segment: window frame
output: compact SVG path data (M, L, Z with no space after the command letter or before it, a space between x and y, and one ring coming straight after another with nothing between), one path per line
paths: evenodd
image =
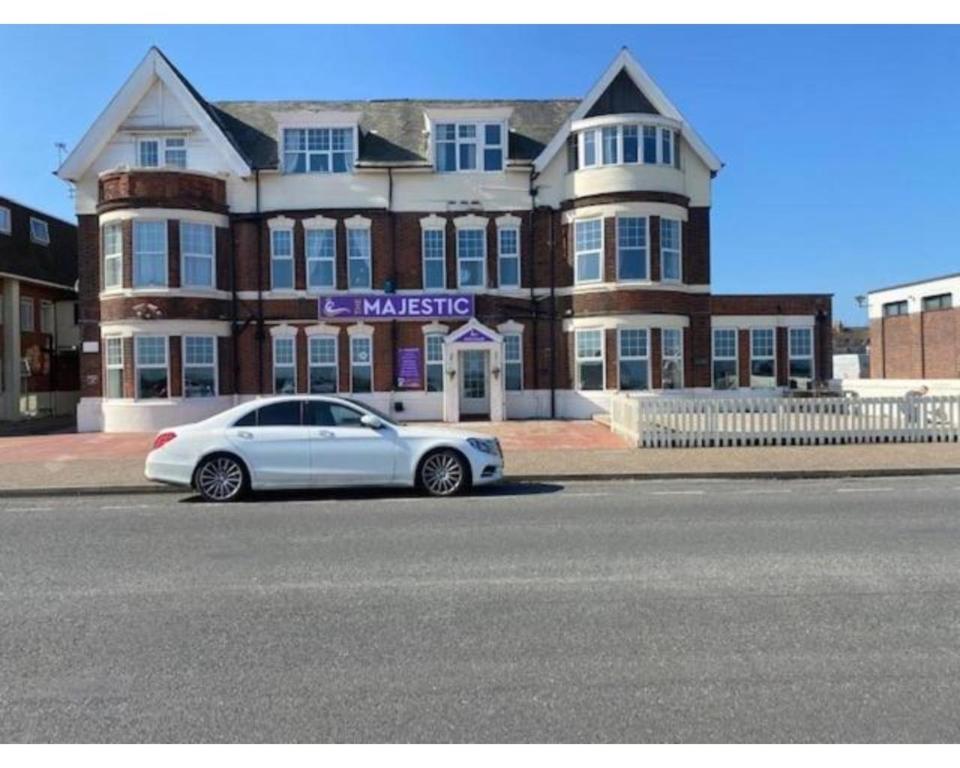
M445 337L444 332L432 332L424 334L424 390L427 392L443 392L445 387L444 376L444 349L443 345ZM440 374L439 379L440 385L438 389L430 389L430 375L431 367L439 367ZM431 354L431 340L439 340L439 352L438 359L432 359Z
M678 132L674 127L639 121L628 121L620 123L590 126L576 131L576 153L577 167L569 170L625 165L655 165L679 169ZM626 161L625 134L628 128L630 132L629 142L635 145L632 152L636 159ZM645 150L645 139L652 140L652 158L648 160L648 154ZM588 143L593 155L593 162L588 162ZM608 138L613 131L612 141Z
M882 314L884 318L889 317L903 316L909 314L909 305L907 299L885 302L882 306ZM897 311L892 311L895 306Z
M307 354L308 390L309 394L337 394L340 390L339 365L339 334L325 333L312 335L307 337ZM332 368L333 368L334 389L329 392L314 392L313 387L313 380L312 373L315 368ZM314 341L333 342L333 362L315 362Z
M433 167L436 173L500 173L505 171L507 165L508 139L509 134L507 120L436 120L431 127L431 147L433 154ZM452 144L454 148L454 168L441 168L439 145L448 145ZM461 161L461 146L474 146L475 168L463 168ZM488 151L500 151L500 168L486 169L486 155ZM487 143L486 126L499 126L500 140L498 144ZM440 137L441 129L453 126L453 138ZM474 127L474 136L461 136L461 127Z
M668 390L678 390L684 388L685 373L684 368L684 329L680 328L661 328L661 358L660 362L661 372L661 389ZM667 380L666 367L667 362L676 363L679 374L679 381L677 386L665 386ZM678 340L677 349L678 351L674 354L667 354L666 334L668 334L676 334Z
M55 330L56 322L54 303L47 299L40 299L40 332L49 335L53 335ZM51 314L49 319L45 316L48 310Z
M794 360L800 360L809 361L810 373L809 381L811 385L815 382L817 373L816 369L814 328L805 326L799 327L794 326L787 329L788 348L787 352L788 366L787 372L788 376L788 382L792 382L796 378L801 378L794 376L793 365ZM794 349L795 345L794 338L795 333L803 333L807 338L809 345L809 354L796 354Z
M278 145L282 174L287 175L334 175L353 174L358 157L359 132L357 125L298 126L290 125L281 128ZM327 149L310 149L310 132L323 132L327 132ZM287 132L298 131L303 133L303 149L287 150ZM340 132L350 136L350 147L345 149L335 149L334 137ZM288 155L302 155L304 159L304 171L294 170L288 161ZM311 160L314 156L327 158L327 170L320 169L310 170ZM334 158L341 155L346 156L345 169L335 170Z
M446 265L446 231L444 227L437 226L433 227L423 227L421 231L421 263L422 277L421 284L424 290L444 290L447 284ZM439 285L428 285L427 277L428 273L427 262L439 262L441 279ZM428 236L439 236L440 246L440 256L428 256Z
M20 332L35 332L36 328L35 310L34 299L28 296L21 296L19 310ZM25 307L29 307L26 317L30 321L27 323L23 322L25 317L24 312Z
M749 329L750 357L750 377L749 388L754 389L772 389L778 387L777 344L777 333L775 327L766 327L762 328L753 328ZM754 362L762 362L769 361L772 365L772 384L765 384L754 381L760 377L754 371ZM761 333L770 335L770 353L762 355L756 353L756 339Z
M711 388L722 391L739 389L740 385L739 356L739 330L735 328L711 328ZM717 361L726 362L733 361L733 386L727 387L717 387L716 366ZM717 335L731 333L734 341L733 355L717 355Z
M605 391L607 386L606 377L606 352L605 347L606 337L605 330L601 327L574 329L575 387L577 391ZM599 363L601 372L601 386L597 388L584 389L582 385L582 376L581 365L586 364L596 364ZM580 337L585 334L599 334L600 343L599 347L600 357L581 357Z
M616 258L617 282L626 283L644 283L650 281L651 254L650 239L650 216L617 215L615 227L616 233ZM644 220L644 243L642 247L644 262L644 277L623 277L623 261L622 251L638 251L642 249L637 246L624 246L621 241L621 224L622 220Z
M499 288L509 288L518 289L522 286L521 267L521 256L520 225L509 225L497 227L497 279ZM511 283L503 283L503 264L504 260L516 260L516 281ZM509 233L515 236L515 253L505 255L503 249L503 236Z
M350 393L367 394L373 394L375 390L373 357L374 353L373 346L373 335L354 335L349 338L350 385ZM356 367L365 367L369 368L369 378L370 386L369 390L356 390L354 383L354 375ZM368 346L368 360L365 362L357 362L355 344L358 342L366 342Z
M296 283L295 254L295 243L293 227L275 227L270 229L270 291L294 291ZM290 276L289 285L277 286L275 267L278 262L289 262ZM278 235L286 235L289 239L289 255L278 255L276 239Z
M170 362L169 337L164 335L149 334L134 334L134 396L136 400L170 399ZM144 398L142 394L140 372L144 369L161 369L165 370L166 384L166 395L162 397L150 397ZM163 339L164 361L163 365L155 363L144 364L140 362L139 355L141 342L146 339Z
M502 334L503 342L503 360L504 390L508 392L516 392L524 390L523 339L523 332L507 332ZM518 379L519 387L510 387L510 379L508 372L511 366L515 368L519 374ZM508 355L508 339L516 339L516 357L514 358Z
M124 340L123 336L116 334L103 336L104 354L104 384L103 391L105 399L122 399L124 395ZM111 378L111 372L119 372L119 394L113 395L109 394ZM111 362L110 348L112 342L116 342L116 348L119 353L119 360Z
M349 290L371 290L373 286L372 247L372 237L370 227L347 227L346 236L347 286ZM354 284L354 262L364 262L367 274L367 281L363 284ZM355 238L360 235L364 237L364 253L360 256L352 255L352 249L355 245Z
M104 224L101 228L101 244L103 279L103 290L113 290L123 288L123 227L121 221L111 221ZM117 243L119 247L119 251L107 253L107 230L117 233ZM108 262L117 262L117 277L116 282L107 283L108 267Z
M681 283L683 279L683 220L666 217L660 217L660 276L661 282L672 283ZM665 236L665 230L670 225L676 225L677 243L675 248L664 248ZM666 277L666 268L668 251L671 255L675 254L677 263L677 277Z
M336 231L334 227L307 227L304 232L304 242L306 277L306 286L308 291L336 290L337 280L337 260L336 256L337 244ZM322 264L329 261L331 277L329 284L315 284L312 279L311 265L315 263ZM311 255L310 240L321 235L330 239L330 256Z
M49 222L36 216L31 215L29 219L30 235L30 239L33 243L45 246L50 245L50 239Z
M182 170L188 168L188 147L186 135L178 134L176 135L145 135L137 137L135 147L135 167L139 169L178 169ZM144 163L143 147L148 144L156 144L156 163L152 164ZM169 161L170 153L183 153L183 163ZM169 141L182 142L182 145L168 145Z
M619 391L648 391L652 388L651 351L651 334L649 328L645 328L625 326L617 328L617 386ZM646 377L645 386L623 388L623 364L625 362L645 362ZM623 351L623 338L626 333L640 333L644 338L644 354L640 355L633 354L625 355Z
M10 208L6 206L0 206L0 234L10 235L12 232L12 216Z
M154 288L165 288L169 286L169 234L167 220L163 219L143 218L135 218L132 223L132 270L131 283L133 288L149 289ZM158 224L163 234L163 265L162 269L163 283L141 283L137 282L138 272L137 268L138 264L137 232L140 227L147 224ZM150 252L148 256L156 256L160 252Z
M457 228L456 244L457 285L459 289L465 290L482 291L486 289L488 280L487 271L487 226L472 226ZM465 259L461 253L461 235L480 232L481 238L480 256L471 256ZM461 266L464 261L473 262L479 262L481 266L481 278L479 285L465 285L462 279L463 275Z
M935 294L922 297L921 302L921 312L930 312L941 311L953 308L953 296L951 292L942 292L944 293Z
M181 287L190 288L216 288L217 283L216 266L217 244L217 228L211 223L186 220L181 220L178 225L180 246L180 281ZM189 227L204 228L210 232L210 239L211 249L209 255L197 252L189 252L185 246L185 230ZM187 282L187 258L199 260L204 259L209 261L210 279L208 283Z
M278 335L272 337L271 351L272 392L276 395L296 395L299 391L297 355L297 338L293 335ZM287 369L288 368L292 369L293 392L285 392L277 391L277 368ZM289 342L292 353L291 362L278 364L278 358L277 351L278 347L281 343L285 344Z
M181 336L181 394L184 399L201 399L219 396L219 360L218 337L210 334L186 334ZM213 375L213 392L209 395L189 395L187 387L187 368L211 368ZM187 359L187 339L202 339L210 341L212 350L212 363L190 364Z
M604 279L605 229L605 220L603 216L594 216L587 218L577 219L573 221L574 269L574 285L586 285L602 283ZM599 232L599 244L596 249L580 250L578 240L578 231L581 225L594 224L598 224ZM598 267L598 278L580 279L580 263L583 256L591 255L597 253Z

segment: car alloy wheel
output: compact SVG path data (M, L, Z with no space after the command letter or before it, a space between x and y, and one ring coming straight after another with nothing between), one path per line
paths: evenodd
M218 456L206 460L201 466L197 474L197 488L205 500L222 502L234 500L240 496L245 483L244 470L237 460L227 456Z
M463 460L455 453L451 451L442 451L430 455L424 462L421 469L420 478L422 486L432 496L447 496L455 494L463 487L466 476L466 470Z

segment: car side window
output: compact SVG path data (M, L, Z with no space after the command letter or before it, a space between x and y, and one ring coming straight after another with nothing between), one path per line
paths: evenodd
M258 426L301 426L301 401L294 400L275 403L261 407L257 412Z
M233 427L252 427L257 425L257 411L255 408L234 423Z
M330 412L330 403L322 401L306 401L304 409L304 424L311 426L324 426L322 427L334 426L333 418Z
M337 404L329 404L331 417L334 426L362 426L361 421L363 414L351 408Z

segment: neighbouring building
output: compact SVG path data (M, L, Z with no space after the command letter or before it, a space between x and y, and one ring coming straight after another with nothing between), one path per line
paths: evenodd
M79 398L77 302L77 229L75 225L0 195L0 420L13 421L28 416L73 414Z
M940 277L873 290L868 293L868 311L870 323L870 378L903 379L960 379L960 273Z
M831 296L711 294L710 220L711 184L722 163L625 49L583 99L456 101L421 100L208 102L155 47L139 65L57 172L76 185L83 343L80 429L145 430L199 418L251 396L292 392L343 392L408 419L584 418L609 407L611 393L806 388L831 377Z
M868 326L847 326L840 322L835 322L833 329L832 339L833 355L833 374L835 379L856 379L869 378L869 340L870 330Z

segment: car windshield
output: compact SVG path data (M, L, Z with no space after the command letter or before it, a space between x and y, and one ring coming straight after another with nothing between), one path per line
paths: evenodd
M394 426L398 426L401 424L396 420L387 415L378 409L369 405L350 398L340 398L343 400L358 408L375 415L386 423Z

